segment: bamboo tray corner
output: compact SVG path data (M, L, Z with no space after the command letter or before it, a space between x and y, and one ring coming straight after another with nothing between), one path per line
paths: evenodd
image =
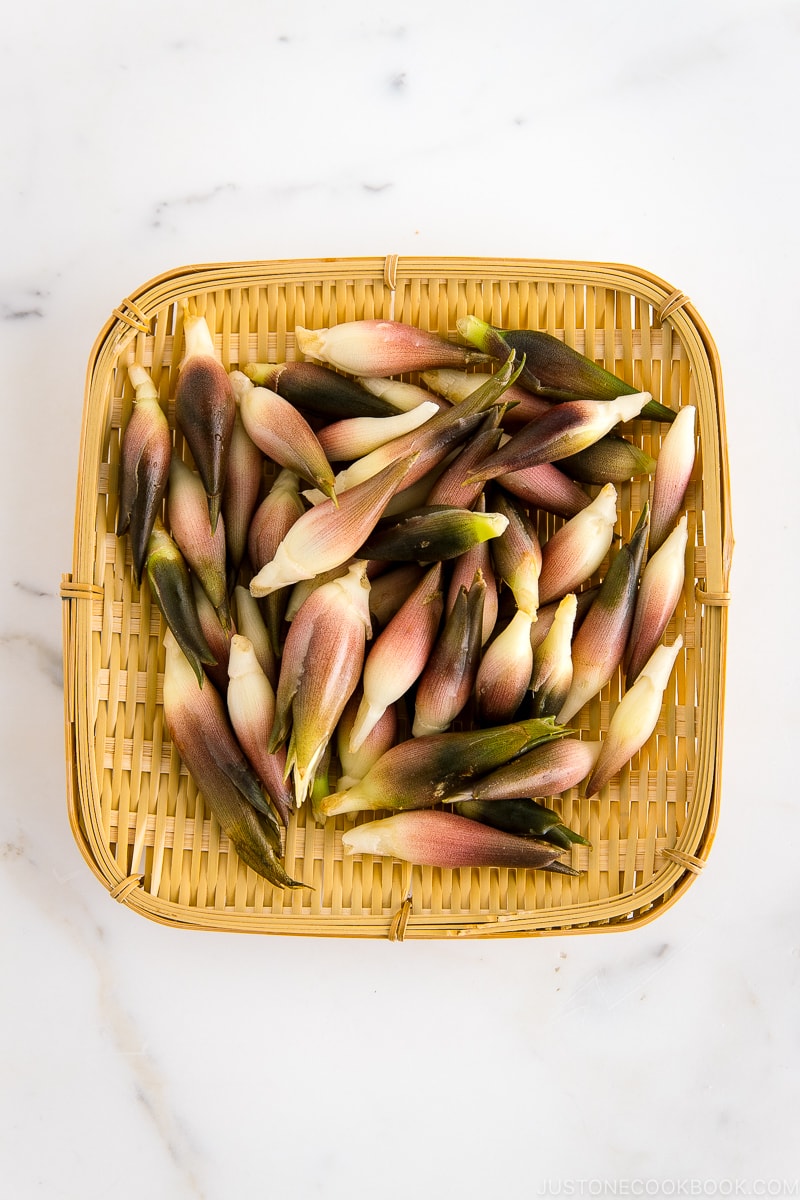
M114 898L153 919L176 926L247 932L405 938L531 935L631 928L652 919L678 898L706 863L719 814L729 571L733 545L721 373L714 343L693 305L679 292L645 270L622 265L517 259L370 258L196 265L166 273L137 289L119 305L99 334L88 364L81 440L72 571L63 577L67 787L70 824L83 856ZM592 849L574 847L572 862L584 870L579 878L507 869L413 869L393 860L342 857L343 817L319 826L303 810L291 820L284 849L288 871L310 886L291 894L276 890L239 862L181 764L162 721L162 618L146 592L137 590L125 541L113 536L120 437L131 406L132 392L121 364L130 346L150 369L170 418L182 342L181 303L188 300L206 316L228 370L252 361L293 358L295 326L320 327L363 317L398 319L454 337L456 318L472 313L502 327L545 328L670 406L697 405L699 453L685 503L690 518L686 587L667 635L683 634L685 645L655 733L624 772L593 802L568 792L561 803L564 820L592 840ZM581 715L581 728L602 732L621 693L616 678ZM620 519L627 534L647 494L647 479L620 486ZM659 426L637 421L641 445L658 449Z

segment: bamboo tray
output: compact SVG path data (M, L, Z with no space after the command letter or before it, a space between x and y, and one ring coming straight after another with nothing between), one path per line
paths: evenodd
M64 606L65 709L69 818L78 846L113 898L156 920L183 927L251 932L378 937L508 936L631 928L650 920L676 899L705 865L719 813L729 567L733 545L720 364L710 334L687 297L646 271L620 265L526 260L389 258L285 261L193 266L161 275L126 298L101 330L89 360L80 450L73 569L61 582ZM512 869L433 870L365 856L343 859L340 835L351 819L339 817L319 827L303 809L290 823L284 848L288 873L313 887L284 894L239 863L168 740L161 703L163 657L161 617L146 588L136 589L126 540L114 537L121 432L131 411L132 391L122 364L131 344L153 375L171 423L177 370L183 351L181 305L186 300L207 317L225 367L295 358L294 327L322 327L357 318L393 318L454 336L456 318L472 313L501 327L540 328L555 334L671 407L697 405L699 452L687 495L689 538L685 592L666 634L669 642L680 632L685 640L657 728L630 766L590 802L569 791L560 803L563 820L592 841L592 848L573 847L571 862L584 871L578 878ZM579 717L580 727L598 738L622 693L618 676ZM647 478L621 485L619 533L628 537L649 492ZM656 451L664 426L637 420L633 432L645 450ZM548 516L543 535L561 522Z

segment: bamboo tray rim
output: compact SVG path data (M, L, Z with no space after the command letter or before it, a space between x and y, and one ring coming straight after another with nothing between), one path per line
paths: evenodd
M590 902L573 915L573 924L563 925L564 908L482 915L455 923L452 917L410 913L407 902L400 904L388 931L390 937L534 936L613 931L638 927L657 917L683 895L708 858L718 824L724 704L724 678L729 574L733 547L721 366L713 338L690 299L651 271L622 263L548 259L389 255L375 256L258 260L191 264L167 270L137 287L116 307L96 337L87 366L79 466L84 462L86 428L96 375L107 358L117 359L128 338L149 329L150 316L189 295L195 296L231 287L253 287L280 280L341 282L358 278L380 279L393 294L400 280L426 279L519 280L532 277L542 282L606 288L627 293L651 306L659 323L669 320L677 332L695 336L710 371L718 427L719 485L721 532L718 557L712 553L704 588L696 586L697 599L718 615L721 644L721 671L715 739L715 762L705 823L699 840L688 855L678 847L664 853L665 866L656 874L661 893L644 905L642 892L614 896L627 910L593 921ZM140 875L121 876L116 863L99 851L84 796L90 782L81 777L76 729L76 631L92 604L80 603L104 595L100 585L90 582L81 515L86 512L79 468L72 572L61 579L64 602L65 714L68 816L73 835L86 861L114 898L158 922L180 927L295 935L386 936L386 917L328 918L321 916L291 920L262 915L250 920L247 913L182 906L161 900L140 888Z

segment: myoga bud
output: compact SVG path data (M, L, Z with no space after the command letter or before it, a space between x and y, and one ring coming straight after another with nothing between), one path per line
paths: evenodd
M172 440L167 420L159 403L157 390L148 372L140 364L132 363L128 367L128 374L136 392L135 405L123 435L120 456L119 503L116 528L117 535L122 536L128 531L137 583L140 584L148 552L148 543L166 491L172 450Z
M597 761L601 745L599 741L583 741L573 738L565 738L538 746L480 779L464 790L457 800L472 799L494 801L509 799L544 797L558 795L579 784L589 773Z
M569 691L573 675L573 666L571 649L574 624L577 610L577 600L574 593L569 593L559 604L550 630L533 654L533 662L530 685L534 698L534 711L537 716L557 715Z
M287 769L293 771L296 803L301 806L313 783L315 773L346 704L358 683L364 662L365 642L371 631L368 603L369 584L364 561L356 561L345 576L334 580L313 591L295 616L285 642L276 697L275 718L268 746L270 752L275 754L288 738Z
M549 719L520 721L505 726L428 735L410 739L393 747L380 758L359 783L347 790L334 793L321 803L325 815L386 808L394 810L431 807L462 791L466 782L487 773L537 745L563 736L567 732Z
M203 665L215 665L216 659L208 644L199 619L189 570L178 547L166 531L161 521L157 518L149 540L146 572L152 595L176 642L184 654L194 673L199 687L204 683Z
M240 397L240 408L242 420L249 436L265 455L283 467L295 472L329 497L335 497L333 471L315 434L298 410L276 393L268 389L251 386Z
M341 495L337 508L330 499L305 512L290 529L278 547L272 560L263 567L250 583L251 594L258 597L340 565L352 557L374 529L388 501L400 485L413 464L415 456L411 455L390 464L375 476Z
M633 683L660 640L675 610L683 588L685 573L685 556L688 537L687 518L684 514L677 526L659 549L648 561L643 574L635 609L626 660L626 681L629 686Z
M425 668L437 635L443 604L441 589L442 564L438 563L429 569L417 587L378 637L366 658L363 675L363 697L353 725L349 746L351 751L356 752L387 708L407 692Z
M672 529L683 502L694 464L696 450L695 439L696 408L688 406L679 411L674 423L668 431L662 443L657 460L653 487L651 527L648 552L651 556L661 547Z
M322 365L306 362L285 362L277 364L250 364L244 368L246 376L257 386L270 388L302 411L332 418L370 416L391 416L396 410L392 405L378 396L368 394L354 381Z
M489 866L528 868L543 868L554 862L562 854L558 848L547 843L506 833L453 813L438 811L402 812L386 819L365 823L345 832L341 838L345 854L369 854L397 858L414 864L447 868Z
M227 709L237 738L249 761L268 793L284 825L288 824L289 815L293 807L293 796L285 781L286 755L283 748L271 755L266 748L273 722L275 709L275 694L272 686L258 662L251 642L241 634L232 637L228 667Z
M187 441L206 493L212 533L216 531L227 470L231 440L236 414L236 403L231 383L216 354L210 330L204 318L186 314L183 325L186 352L180 368L176 394L176 421Z
M280 862L281 841L279 825L255 775L237 742L218 693L208 681L201 690L186 659L169 633L165 638L165 665L163 691L164 716L172 740L186 767L241 860L276 887L297 887L302 886L289 877Z
M539 581L539 601L543 604L575 590L599 568L611 545L617 514L617 494L613 484L607 484L591 504L564 525L542 546L542 565Z
M398 375L442 366L463 367L475 362L486 361L486 355L457 345L433 333L399 322L379 320L362 320L343 323L326 329L309 330L297 325L295 332L298 348L304 356L318 359L353 375L374 376Z
M474 686L480 660L484 602L486 587L480 570L468 591L462 584L439 639L433 650L417 687L412 736L416 737L445 731L467 703Z
M639 575L649 528L649 510L646 504L630 542L617 552L607 572L596 598L573 641L572 650L572 680L568 693L563 697L561 707L556 710L559 722L566 723L608 683L623 658L633 619Z
M184 557L198 577L218 614L225 631L230 628L230 614L227 590L226 567L226 546L224 521L220 521L213 533L207 517L205 492L200 477L192 471L178 457L173 457L170 468L168 510L172 534Z
M557 461L573 455L598 441L618 423L630 420L637 415L650 397L649 393L638 393L607 402L577 401L556 405L513 435L508 442L486 460L473 474L474 480L487 480L509 472Z
M586 797L594 796L625 765L650 737L657 723L666 687L677 657L684 643L680 635L672 646L659 645L640 673L634 685L625 694L614 712L596 764L585 790Z
M487 646L477 673L475 688L476 707L482 721L494 723L511 720L522 702L529 685L532 667L532 654L530 636L530 628L534 618L532 614L521 609L516 612L509 625Z
M246 551L249 526L258 501L263 469L263 455L249 436L243 424L238 405L238 399L242 382L248 390L251 385L244 375L239 372L233 372L230 377L237 403L236 417L232 432L227 472L222 497L221 507L225 526L228 557L235 578Z
M633 394L636 389L552 335L540 330L500 330L472 316L457 320L457 329L465 340L497 358L504 359L510 348L525 356L525 367L519 382L536 395L556 401L587 399L598 401L612 401L620 396ZM644 418L671 422L675 415L673 411L651 399L642 413Z

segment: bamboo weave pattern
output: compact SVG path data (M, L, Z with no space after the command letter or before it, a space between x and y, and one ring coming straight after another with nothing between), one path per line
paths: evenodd
M121 304L99 337L89 366L82 438L73 572L64 585L67 745L70 814L76 838L91 866L117 899L160 921L199 928L384 937L410 889L405 938L562 932L629 926L651 918L681 892L708 854L718 815L727 610L712 598L726 595L732 543L720 374L713 343L686 298L662 320L658 310L676 294L667 284L633 268L520 260L402 259L387 264L379 258L194 267L155 279ZM396 861L342 856L341 835L353 819L339 816L318 827L306 807L290 822L285 845L286 869L309 886L293 893L276 890L238 861L180 761L163 724L163 621L145 586L137 590L126 540L114 537L121 434L131 412L133 393L123 363L131 346L150 371L173 429L176 378L183 349L181 303L185 298L208 322L226 370L241 369L247 362L293 360L295 325L317 328L361 318L395 318L454 338L457 318L471 314L500 327L539 328L550 332L672 408L697 405L699 450L685 502L689 535L684 593L665 637L685 639L655 733L629 766L592 801L581 800L576 788L554 803L565 823L591 840L592 848L573 847L571 864L584 872L577 878L523 870L411 868ZM623 691L619 672L572 724L593 738L601 737ZM628 540L649 492L646 477L619 486L619 537ZM667 427L637 419L627 435L655 458ZM544 541L563 521L541 513L539 534Z

